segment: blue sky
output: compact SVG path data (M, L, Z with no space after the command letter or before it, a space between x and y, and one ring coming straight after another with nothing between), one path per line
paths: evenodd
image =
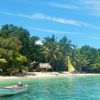
M74 44L80 47L84 45L89 45L96 48L100 48L100 42L99 44L100 38L100 1L98 0L0 0L0 26L6 24L15 24L13 25L21 26L28 29L31 35L36 35L43 39L43 37L50 36L53 34L59 39L63 37L63 36L67 36L72 42Z

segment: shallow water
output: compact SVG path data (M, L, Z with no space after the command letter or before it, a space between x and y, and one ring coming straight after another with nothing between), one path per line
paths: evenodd
M15 80L3 81L0 80L0 86L7 86L11 84L14 84L20 81L25 84L28 84L29 86L29 88L27 92L23 93L10 96L2 97L0 97L0 100L100 100L100 76L81 76L77 77L62 77L46 78L23 78Z

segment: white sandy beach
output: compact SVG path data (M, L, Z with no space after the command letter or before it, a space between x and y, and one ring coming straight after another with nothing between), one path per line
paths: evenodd
M50 77L55 77L68 76L70 75L68 72L60 72L62 73L58 72L28 72L27 75L23 76L0 76L0 80L6 80L13 79L26 78L37 78ZM90 73L86 74L82 74L78 73L80 74L73 74L71 75L83 76L91 76L94 75L92 76L96 75L100 75L100 74L94 74Z

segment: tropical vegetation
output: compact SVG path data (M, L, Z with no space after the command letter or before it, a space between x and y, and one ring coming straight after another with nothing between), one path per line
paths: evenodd
M11 24L5 24L7 25L3 25L0 30L0 73L3 74L10 75L14 75L17 73L27 71L36 71L37 68L38 70L37 65L40 63L48 63L52 66L52 70L50 71L65 71L68 69L67 66L67 58L70 57L71 61L71 62L75 67L75 69L79 72L100 72L100 49L98 49L85 45L80 48L75 45L65 36L59 40L53 35L50 37L44 37L44 38L41 44L39 44L36 42L41 40L40 39L38 36L30 36L30 34L28 30L21 27L15 26ZM33 62L33 66L31 65L33 61L34 62L36 62L35 67Z

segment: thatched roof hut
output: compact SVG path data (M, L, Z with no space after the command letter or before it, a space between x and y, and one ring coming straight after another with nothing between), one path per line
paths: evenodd
M52 69L52 66L48 63L40 63L39 65L39 69L43 70L41 71L46 71Z

